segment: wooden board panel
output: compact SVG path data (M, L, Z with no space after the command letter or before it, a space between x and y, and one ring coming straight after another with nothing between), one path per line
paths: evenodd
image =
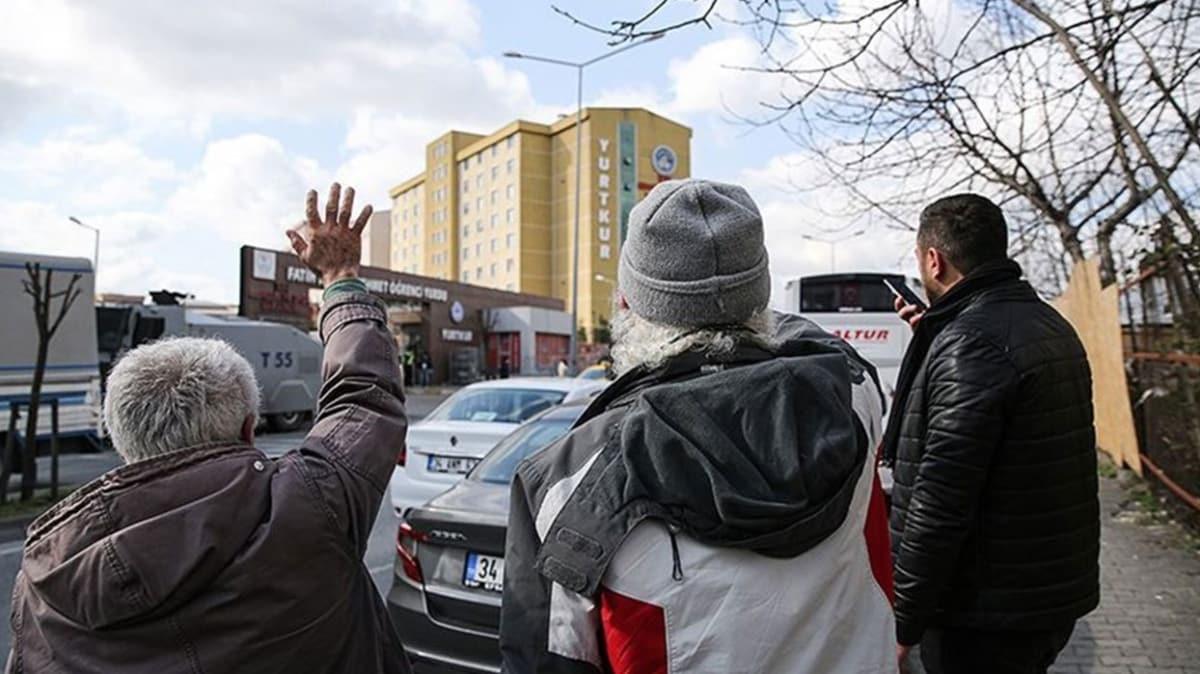
M1053 304L1074 326L1087 351L1093 379L1093 397L1095 409L1097 441L1099 448L1111 456L1116 463L1127 466L1141 476L1142 471L1126 376L1118 304L1119 289L1115 284L1105 288L1101 287L1098 261L1086 260L1075 265L1068 288Z

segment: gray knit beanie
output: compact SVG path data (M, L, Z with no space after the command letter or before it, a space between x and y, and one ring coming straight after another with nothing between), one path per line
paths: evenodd
M743 187L705 180L687 179L660 183L630 212L627 237L621 249L618 287L632 311L643 318L662 324L691 328L743 323L768 305L771 287L767 253L764 244L762 220L756 205Z

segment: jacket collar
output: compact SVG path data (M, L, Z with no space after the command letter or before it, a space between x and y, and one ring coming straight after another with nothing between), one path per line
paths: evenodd
M1007 259L1002 261L982 265L973 271L932 304L926 316L922 318L920 325L940 326L951 320L959 314L983 292L1012 281L1019 280L1022 275L1022 270L1018 263L1012 260Z

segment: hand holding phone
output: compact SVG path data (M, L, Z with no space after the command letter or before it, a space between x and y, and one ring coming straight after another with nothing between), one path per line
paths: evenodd
M884 282L896 298L895 308L900 318L915 329L929 307L906 285L897 286L885 278Z
M893 295L903 300L905 304L916 307L920 312L924 312L928 310L927 305L918 297L914 291L905 284L895 285L888 279L883 279L883 283L890 289Z

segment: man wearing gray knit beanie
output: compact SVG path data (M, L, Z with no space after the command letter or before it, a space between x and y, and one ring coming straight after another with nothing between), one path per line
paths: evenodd
M505 672L617 672L687 671L892 672L896 667L886 514L875 473L883 400L873 369L852 348L804 319L770 312L770 271L760 211L740 186L700 180L659 183L632 211L620 258L613 352L618 379L591 404L569 435L521 464L512 485L500 637Z

